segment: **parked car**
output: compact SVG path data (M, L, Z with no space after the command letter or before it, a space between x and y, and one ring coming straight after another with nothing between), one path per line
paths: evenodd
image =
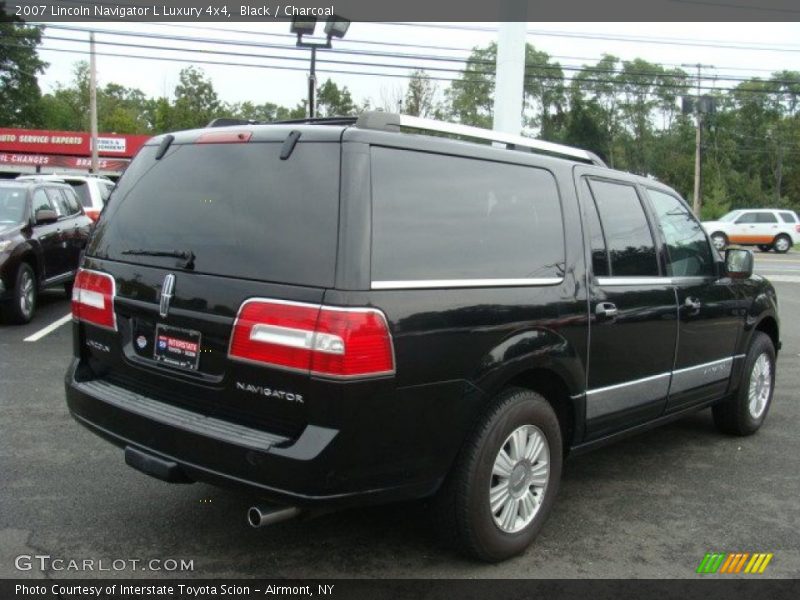
M39 290L62 285L69 294L79 264L80 254L87 242L92 222L84 213L73 188L63 183L36 181L0 181L0 309L7 320L16 323L28 323L34 315Z
M20 180L26 180L58 182L62 182L72 186L79 198L86 215L96 222L115 185L113 181L106 177L94 175L78 175L53 173L45 175L21 175L16 178Z
M718 250L722 250L730 244L745 245L755 245L762 251L767 252L773 250L778 253L787 253L795 244L800 243L800 221L794 211L782 209L744 209L731 211L716 221L705 222L701 224L710 235L712 242Z
M722 260L683 200L673 189L652 180L610 169L588 151L490 131L386 113L368 113L358 118L200 129L159 136L146 144L122 177L77 276L73 303L75 355L66 377L67 404L77 421L123 449L127 465L169 482L201 481L246 488L269 502L251 507L247 519L256 527L320 507L349 506L434 496L435 521L448 539L470 556L494 562L524 551L543 526L558 493L563 458L711 406L718 429L736 435L753 434L763 423L771 403L780 338L776 293L768 280L752 274L753 256L747 249L730 249ZM502 148L446 138L447 134L505 144ZM403 132L400 127L436 133L432 136Z

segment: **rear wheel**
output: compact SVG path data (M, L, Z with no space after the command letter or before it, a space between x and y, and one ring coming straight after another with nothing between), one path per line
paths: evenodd
M753 434L759 429L766 417L773 395L775 379L775 351L771 338L762 332L755 332L745 359L744 374L738 390L732 397L713 407L713 415L715 424L719 430L725 433L742 436Z
M787 236L782 234L775 238L773 245L773 247L777 253L787 253L792 246L792 240Z
M727 237L724 233L720 232L715 232L710 236L713 244L718 251L724 250L728 245L729 241Z
M21 263L17 273L12 298L6 306L7 318L11 323L24 324L30 322L34 313L37 299L37 284L35 274L32 268L26 263Z
M768 252L773 249L771 245L765 245L761 244L763 245L758 245L759 250L762 252Z
M490 562L500 561L523 552L535 538L549 514L559 486L562 464L562 444L559 423L551 406L540 394L525 389L510 388L498 396L492 408L476 428L463 447L455 464L436 500L440 527L447 541L453 543L459 551L471 557Z

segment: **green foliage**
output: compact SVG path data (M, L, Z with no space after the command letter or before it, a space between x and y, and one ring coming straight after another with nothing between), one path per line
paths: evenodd
M41 93L36 75L43 72L47 64L39 59L36 49L41 41L41 28L26 25L20 21L13 21L0 20L0 126L21 127L36 127L42 123L40 107ZM0 19L5 15L5 3L0 2Z

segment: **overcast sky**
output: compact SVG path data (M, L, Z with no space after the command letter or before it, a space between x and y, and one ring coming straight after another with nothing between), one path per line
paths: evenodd
M97 42L121 42L135 46L96 45L98 53L180 58L181 63L98 55L98 74L100 86L112 82L140 89L150 96L171 95L181 69L197 60L282 66L300 70L198 64L212 80L220 97L227 102L248 101L293 106L305 96L309 51L296 48L288 33L289 23L227 23L214 24L105 22L54 24L45 31L41 55L50 65L41 81L44 92L52 89L57 83L70 81L73 63L88 56L52 51L48 49L88 50L88 34L84 31L58 29L64 27L137 34L126 36L97 33ZM606 52L627 60L639 57L668 66L699 62L716 67L706 71L709 77L716 75L721 79L705 81L704 86L733 87L737 81L724 81L722 77L767 77L775 70L800 70L800 23L528 23L528 42L552 55L564 68L592 64ZM453 79L456 73L431 69L458 69L472 46L487 44L496 38L496 23L430 24L395 24L353 23L344 40L334 40L334 48L391 54L395 56L359 55L319 52L318 70L330 69L373 73L368 75L317 73L320 80L330 77L338 84L348 86L357 102L369 98L379 107L399 94L408 80L397 75L408 74L413 67L427 68L430 75ZM356 63L380 63L383 67L324 63L326 59ZM179 39L183 37L253 44L248 46ZM399 55L409 54L451 58L455 61L427 60ZM202 50L206 53L167 50L162 47ZM448 85L447 80L437 83L440 91ZM229 52L234 55L214 55L213 51ZM280 47L258 47L258 43Z

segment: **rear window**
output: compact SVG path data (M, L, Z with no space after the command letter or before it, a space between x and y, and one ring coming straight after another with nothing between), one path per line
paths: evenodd
M288 160L280 160L281 143L173 145L162 159L155 160L157 148L149 145L141 150L120 181L101 227L97 231L89 253L114 259L175 269L176 258L133 254L129 251L170 252L190 252L195 255L194 270L198 272L310 286L329 286L333 285L338 223L339 144L300 142Z
M372 257L372 283L445 281L455 280L562 278L565 256L564 234L558 190L552 174L539 168L427 153L372 147L373 236Z

